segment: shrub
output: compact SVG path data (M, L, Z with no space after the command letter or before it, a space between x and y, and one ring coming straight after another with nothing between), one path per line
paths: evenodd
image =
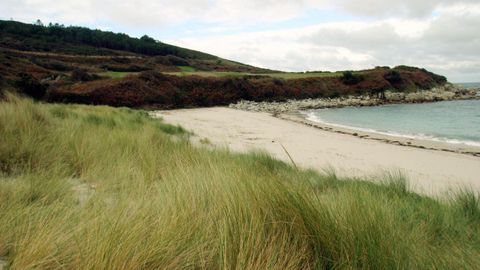
M402 78L400 73L394 70L391 70L386 73L385 72L384 78L392 84L394 84L402 82Z
M168 57L164 56L154 56L156 57L152 57L153 62L157 64L168 65L170 65L170 61L169 61Z
M40 99L44 97L46 93L47 86L40 83L36 78L29 74L25 73L20 73L18 78L15 82L15 86L23 93L27 95L36 99Z
M131 61L129 58L123 57L113 57L112 60L118 63L124 64L128 64L132 62Z
M444 76L436 74L425 69L420 69L424 72L430 76L435 82L439 84L443 84L447 82L447 78Z
M344 71L341 79L344 84L349 85L353 85L357 84L363 80L363 77L360 75L356 75L351 71Z
M167 58L169 62L171 65L180 66L190 66L190 64L186 59L172 55L168 55Z
M61 61L50 59L47 60L35 59L33 62L38 65L46 69L48 69L58 71L70 71L70 70L74 69L72 66L65 63Z
M285 81L281 79L277 78L274 78L273 81L274 84L278 86L283 86L285 83Z
M161 73L154 71L148 71L140 73L139 78L140 79L146 82L158 82L163 81L167 79L167 76Z
M418 68L404 65L399 65L401 66L398 66L394 68L395 70L406 71L414 72L419 70Z
M150 69L144 66L134 65L135 64L126 66L118 65L103 65L100 67L109 71L122 72L139 72L148 70Z
M86 81L90 81L94 80L99 79L99 76L95 74L91 74L86 71L87 70L81 69L76 69L72 71L71 75L71 79L74 81L79 81L83 82Z

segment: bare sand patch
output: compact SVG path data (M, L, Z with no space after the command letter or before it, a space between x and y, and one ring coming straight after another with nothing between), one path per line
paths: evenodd
M376 177L386 172L399 171L408 177L412 187L415 191L432 195L440 194L452 189L467 187L480 191L480 157L445 150L445 145L431 145L425 149L421 147L411 147L389 143L384 140L360 138L368 134L355 135L334 130L324 130L302 123L298 118L289 120L277 118L267 113L250 112L221 107L214 108L189 109L168 111L157 111L152 114L163 118L166 122L179 125L194 132L198 138L207 138L213 145L221 147L227 147L232 150L243 152L256 149L261 149L286 162L291 162L290 158L283 148L286 149L296 164L304 168L311 168L319 170L333 168L339 176L360 177ZM421 142L409 142L421 146ZM477 151L471 149L467 151Z

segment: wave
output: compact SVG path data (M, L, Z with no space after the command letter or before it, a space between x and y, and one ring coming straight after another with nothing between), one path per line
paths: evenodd
M401 133L394 131L382 131L369 128L364 128L345 125L334 123L329 122L325 121L313 112L303 111L305 112L300 112L305 116L307 120L335 127L343 128L353 130L378 134L382 135L398 137L412 139L416 139L453 144L458 145L464 145L471 146L480 147L480 142L474 141L463 140L447 138L437 137L430 135L420 133L416 134Z

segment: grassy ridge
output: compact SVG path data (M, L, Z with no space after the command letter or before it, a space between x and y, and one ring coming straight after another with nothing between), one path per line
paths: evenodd
M246 76L269 77L288 80L291 79L319 78L334 77L341 77L343 72L318 72L296 73L285 72L265 73L257 73L235 72L228 72L206 71L198 71L186 68L182 68L182 72L163 72L166 74L180 76L189 76L194 75L204 77L242 77Z
M411 269L473 269L480 264L480 213L477 196L471 192L461 192L451 198L440 201L410 193L401 177L387 176L383 184L337 179L333 174L325 175L312 171L299 171L262 153L234 154L224 150L210 150L190 145L186 131L149 118L145 112L119 108L36 104L31 101L10 96L8 101L0 103L0 220L0 259L13 269L50 268L89 269L130 269L135 268L156 269L203 268L242 269Z
M129 75L133 75L138 73L132 72L121 72L109 71L107 72L98 73L97 75L104 77L111 78L123 78Z
M52 102L95 104L115 106L158 108L170 108L201 107L227 105L241 100L260 101L284 101L288 99L333 98L350 95L366 95L377 96L387 90L405 92L431 88L443 85L441 78L437 78L422 69L397 67L393 69L387 68L378 68L369 71L345 72L341 77L333 75L338 73L312 73L317 75L324 74L323 77L300 78L294 79L278 79L275 74L251 76L243 76L243 73L197 72L184 72L184 76L177 76L164 74L154 71L141 72L136 76L127 76L121 79L109 80L101 80L65 85L61 87L50 87L45 96L45 100ZM395 80L391 80L390 74L396 74ZM308 76L312 74L297 74L294 76ZM26 93L35 92L28 88ZM203 74L206 76L186 76Z

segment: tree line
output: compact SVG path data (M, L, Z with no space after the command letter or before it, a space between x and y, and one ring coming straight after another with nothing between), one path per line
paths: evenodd
M35 24L27 24L14 21L0 21L0 33L4 33L42 40L45 42L61 42L77 44L131 52L136 53L153 56L158 55L173 55L185 58L202 59L217 59L214 56L199 52L163 43L145 35L140 38L133 38L123 33L115 33L96 29L94 30L85 27L71 26L66 26L57 23L45 25L38 20Z

